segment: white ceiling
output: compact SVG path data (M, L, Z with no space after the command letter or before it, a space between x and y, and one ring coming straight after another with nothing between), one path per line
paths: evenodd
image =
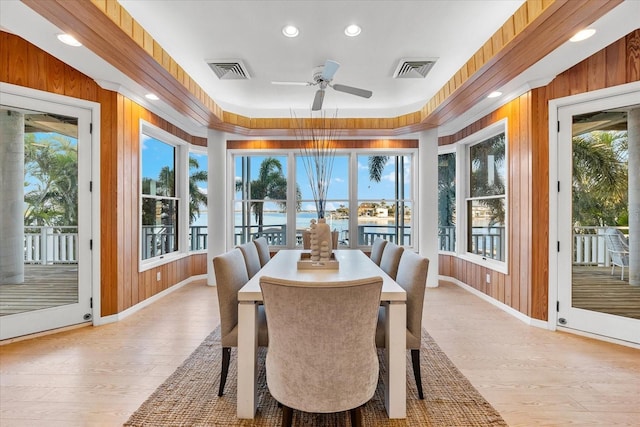
M329 59L341 63L333 82L373 90L373 97L366 99L328 89L323 108L338 109L340 117L391 117L419 110L520 6L523 0L389 1L262 1L120 0L121 4L207 93L224 110L250 117L290 117L291 110L308 115L316 87L271 85L271 81L309 81L314 67ZM142 97L147 91L85 48L72 48L61 44L55 38L58 29L17 0L0 0L0 25L3 30L17 34L98 81L102 86L122 93L195 134L203 133L161 101L152 105ZM547 82L561 72L638 27L640 1L628 0L590 26L598 30L597 34L586 42L565 44L513 81L500 88L506 95L501 99L481 102L464 116L447 124L445 134L528 89ZM392 75L401 58L439 58L426 79L393 79ZM252 76L251 80L219 80L205 62L211 59L239 59L246 65ZM300 37L293 39L285 38L280 31L285 24L294 24L300 28ZM362 28L362 35L349 39L343 32L345 26L357 22Z
M223 109L251 117L289 117L291 109L309 111L317 87L291 86L275 86L270 81L311 81L312 69L330 59L341 63L333 82L373 90L373 97L366 99L328 89L325 97L324 108L340 110L340 116L392 116L404 114L420 109L517 9L523 0L473 1L189 1L119 0L121 4ZM426 79L393 79L392 75L401 58L425 58L439 58ZM206 63L207 59L241 59L253 77L249 80L219 80ZM356 38L345 37L344 28L352 22L362 26L362 33ZM295 24L301 31L297 38L285 38L280 30L287 24Z

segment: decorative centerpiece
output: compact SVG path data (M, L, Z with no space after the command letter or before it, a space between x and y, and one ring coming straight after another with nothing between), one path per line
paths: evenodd
M300 143L301 159L308 177L318 216L318 220L311 220L310 229L310 253L308 261L303 259L297 264L301 269L301 265L313 264L327 268L338 268L338 263L333 257L333 236L325 217L328 192L335 155L335 142L339 132L334 126L337 116L337 110L335 116L328 119L322 112L320 118L311 118L307 120L299 119L292 113L294 119L296 136ZM325 267L329 264L333 267Z

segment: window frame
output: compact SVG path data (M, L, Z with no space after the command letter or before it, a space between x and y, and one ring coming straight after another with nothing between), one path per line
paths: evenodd
M511 236L509 232L510 192L509 176L510 175L508 119L504 118L461 140L456 143L456 175L457 179L456 198L456 210L460 213L456 226L457 235L456 256L495 271L508 274L510 240ZM468 243L470 232L468 228L469 218L467 203L470 198L470 147L503 133L505 137L505 189L504 196L505 204L504 261L489 258L469 252Z
M188 209L185 209L185 201L188 196L188 164L190 144L176 136L143 120L140 120L139 133L139 160L138 189L138 224L139 228L138 237L138 249L139 273L185 257L189 256L188 243ZM176 200L178 211L176 229L178 233L177 249L171 252L144 259L143 260L142 217L144 196L142 192L143 174L143 140L144 136L153 138L174 148L174 163L175 195L167 198Z
M460 213L458 204L459 202L459 190L461 178L461 171L459 165L459 161L458 144L449 144L438 149L438 160L441 155L453 154L455 161L455 205L456 221L454 227L454 235L453 250L449 251L439 249L440 246L438 241L438 252L447 255L453 255L457 254L459 245L458 241L460 237L459 232ZM438 205L439 203L439 193L438 195ZM439 221L439 211L438 213L438 223ZM438 232L438 240L439 238L439 230Z
M350 212L348 225L349 235L356 236L356 239L349 239L349 245L342 248L349 249L355 249L370 250L371 246L359 246L357 240L357 217L351 214L351 210L358 207L357 181L358 171L357 159L359 155L383 155L392 157L411 155L409 183L410 187L409 194L405 194L404 200L410 203L412 216L411 229L411 245L405 245L405 249L418 250L418 226L419 210L416 196L419 190L418 177L418 148L400 148L364 149L336 148L335 156L347 156L348 172L348 204ZM234 243L234 204L239 201L235 199L235 164L237 156L287 156L287 176L288 182L296 182L296 165L303 167L296 159L302 153L297 149L289 148L275 149L227 149L227 190L232 196L228 198L227 217L233 219L228 221L227 232L227 242ZM274 246L274 250L296 248L296 218L295 203L291 203L290 200L295 200L296 194L295 185L289 185L287 189L287 208L286 212L287 226L287 246Z
M191 229L189 213L189 207L191 195L189 191L190 169L189 159L190 159L192 153L195 153L206 156L207 161L204 165L204 169L208 172L208 157L209 155L207 146L203 146L188 144L187 163L187 169L186 173L187 187L186 199L187 219L186 225L187 229L187 239L188 241L191 234ZM207 226L207 234L205 238L205 248L191 250L191 244L187 243L187 250L190 254L207 253L208 249L208 223ZM203 165L200 164L200 169L203 169Z

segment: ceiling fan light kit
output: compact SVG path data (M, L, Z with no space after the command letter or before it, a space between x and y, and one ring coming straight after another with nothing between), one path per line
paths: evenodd
M315 67L312 74L313 81L309 82L298 82L276 81L272 81L272 84L285 85L319 86L315 94L312 106L312 111L318 111L322 109L326 88L330 87L337 91L346 93L365 98L370 98L373 91L340 84L332 84L333 78L335 74L340 66L338 62L331 60L327 60L324 65Z

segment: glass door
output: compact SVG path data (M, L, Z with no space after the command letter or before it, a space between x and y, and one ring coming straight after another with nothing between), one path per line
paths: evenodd
M639 188L633 181L633 170L640 168L640 164L630 164L629 144L640 144L640 141L631 141L628 129L629 112L640 105L628 105L629 96L618 99L610 98L559 108L558 113L560 130L558 139L559 161L558 226L560 242L558 293L558 325L564 327L640 344L640 286L633 286L629 279L630 268L639 269L638 260L630 262L628 238L630 234L640 232L629 220L629 196ZM564 168L560 165L572 165Z
M0 340L80 323L91 321L91 284L89 240L90 232L90 197L87 189L90 180L91 144L89 129L91 114L89 110L3 93L0 109L0 158L2 173L0 195Z

